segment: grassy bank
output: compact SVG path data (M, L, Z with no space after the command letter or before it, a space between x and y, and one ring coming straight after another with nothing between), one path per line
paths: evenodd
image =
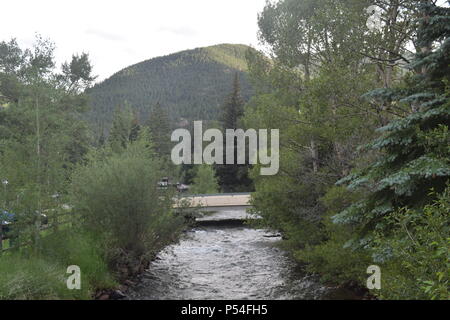
M42 246L38 253L33 252L32 248L26 247L4 253L0 259L0 272L2 276L0 280L0 299L8 300L13 299L90 299L94 291L100 288L111 288L117 285L115 278L108 268L107 264L99 248L96 244L94 238L87 234L76 233L71 230L57 233L44 238L42 242ZM69 276L66 272L69 265L78 265L81 270L81 290L68 290L66 283Z
M96 236L79 230L72 229L52 234L43 239L41 249L38 254L33 253L31 247L26 247L16 250L10 250L4 253L0 258L0 300L22 300L79 299L85 300L93 299L95 294L100 291L108 291L117 288L123 280L130 275L128 271L124 274L119 270L115 269L108 259L108 255L100 245ZM182 225L178 223L177 228L158 232L158 241L153 242L146 253L140 261L149 261L165 246L177 238ZM81 273L81 290L69 290L66 283L70 274L66 273L69 265L76 265L80 267ZM136 264L138 270L142 265Z

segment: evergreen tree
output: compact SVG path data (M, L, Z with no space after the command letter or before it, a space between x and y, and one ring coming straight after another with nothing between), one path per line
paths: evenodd
M106 139L104 133L102 132L98 140L98 145L99 147L103 147L105 145Z
M216 171L219 183L223 191L228 192L243 191L250 188L251 182L250 178L248 176L248 165L237 165L237 140L235 137L234 142L234 164L226 164L226 139L224 139L224 144L223 148L224 152L223 157L223 165L216 165ZM222 117L222 127L224 135L227 129L231 129L234 130L239 128L239 120L243 115L243 110L244 102L241 96L240 90L239 75L236 73L234 77L232 92L224 106L224 109Z
M138 138L140 130L141 129L140 126L138 118L136 112L134 113L134 117L132 121L130 133L129 140L131 142L136 141Z
M199 166L190 191L194 194L211 194L219 192L219 186L217 180L215 176L215 172L212 166L206 165Z
M167 110L162 107L160 103L157 103L152 109L149 116L149 120L147 121L147 125L149 128L156 153L161 157L170 157L171 147L171 143L170 138L171 134L170 129L170 122Z
M223 130L230 129L238 129L238 122L239 118L243 115L243 107L244 103L241 94L240 84L239 79L239 74L235 73L233 84L233 91L224 107L224 111L222 117Z
M116 152L120 152L125 149L130 139L132 131L133 114L129 105L126 103L124 107L118 106L115 111L113 121L108 140L113 151Z
M410 4L419 14L417 19L418 27L415 44L417 52L410 65L413 75L406 79L406 84L400 88L388 89L381 89L370 92L367 96L388 105L402 105L410 108L410 113L406 117L394 119L388 124L378 130L382 136L362 148L365 152L371 150L380 154L379 159L366 168L343 179L340 183L349 183L349 188L363 190L368 196L334 217L334 221L358 226L364 238L359 240L359 245L366 245L371 238L370 231L376 229L388 234L390 229L385 226L383 218L402 207L420 208L434 200L429 194L432 189L437 193L443 191L450 175L450 151L448 147L450 140L448 131L450 112L449 93L448 88L450 77L450 8L436 6L435 1L417 1Z

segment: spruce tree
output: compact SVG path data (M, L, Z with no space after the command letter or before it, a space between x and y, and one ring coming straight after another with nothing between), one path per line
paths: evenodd
M417 51L409 66L412 74L403 86L392 89L379 89L366 94L369 98L378 100L386 105L404 106L410 110L407 116L397 118L378 130L382 134L379 138L360 149L365 152L375 152L380 155L377 160L366 168L352 174L339 182L348 184L349 189L363 191L367 196L334 217L335 222L355 225L360 232L359 243L352 243L356 246L365 246L371 242L370 230L378 229L388 234L390 230L384 224L383 218L402 207L419 208L431 202L434 198L429 194L432 189L437 193L444 190L450 175L450 136L448 131L450 112L449 94L450 62L450 8L437 6L434 1L418 1L411 4L418 13L415 44Z
M114 114L113 121L108 140L114 152L120 152L125 149L130 139L132 128L133 114L130 106L127 103L124 107L120 106L117 107Z
M233 84L233 89L232 93L229 97L225 105L224 110L222 117L223 130L230 129L237 129L238 124L238 120L243 114L243 107L244 103L241 95L241 91L240 86L239 77L237 73L235 73Z
M149 116L149 120L147 121L147 125L150 131L152 140L154 144L155 152L161 157L170 157L171 145L170 136L171 136L169 115L166 109L162 107L159 101L152 109Z
M234 164L226 164L226 139L224 139L224 144L223 148L224 152L223 159L223 165L216 165L216 171L219 183L223 191L230 192L242 191L247 189L251 186L251 181L248 176L248 165L237 165L237 142L235 138L234 143ZM234 77L232 92L224 106L224 109L222 117L222 128L225 135L227 129L231 129L234 130L239 128L239 120L243 114L243 110L244 102L241 96L239 77L237 72Z
M138 118L136 112L134 112L134 117L131 124L131 128L129 137L129 141L132 142L137 140L139 135L140 129L141 129L140 126Z

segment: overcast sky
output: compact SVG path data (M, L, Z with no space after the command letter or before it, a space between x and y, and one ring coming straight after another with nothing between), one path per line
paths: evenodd
M2 14L0 20L0 41L16 38L21 46L30 47L34 41L35 32L46 38L50 38L57 46L56 57L59 64L71 58L72 53L88 52L94 67L94 72L101 80L129 65L151 58L187 49L223 43L239 43L257 46L257 15L263 8L266 0L93 0L2 0L0 7Z

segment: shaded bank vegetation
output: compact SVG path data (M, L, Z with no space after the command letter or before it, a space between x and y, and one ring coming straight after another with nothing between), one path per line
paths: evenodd
M250 74L256 93L245 109L244 123L251 128L280 128L280 174L273 177L258 176L259 168L252 171L256 190L251 199L255 210L264 217L266 225L283 231L286 238L285 244L309 271L321 274L324 281L338 286L356 282L365 287L367 266L378 264L382 271L382 289L371 293L386 299L445 299L449 297L449 208L448 180L450 175L449 96L450 54L449 29L450 12L448 7L438 7L434 1L375 1L383 13L382 28L371 32L366 25L369 15L363 14L374 1L284 0L266 6L259 17L260 39L271 53L271 60L261 53L248 53Z

